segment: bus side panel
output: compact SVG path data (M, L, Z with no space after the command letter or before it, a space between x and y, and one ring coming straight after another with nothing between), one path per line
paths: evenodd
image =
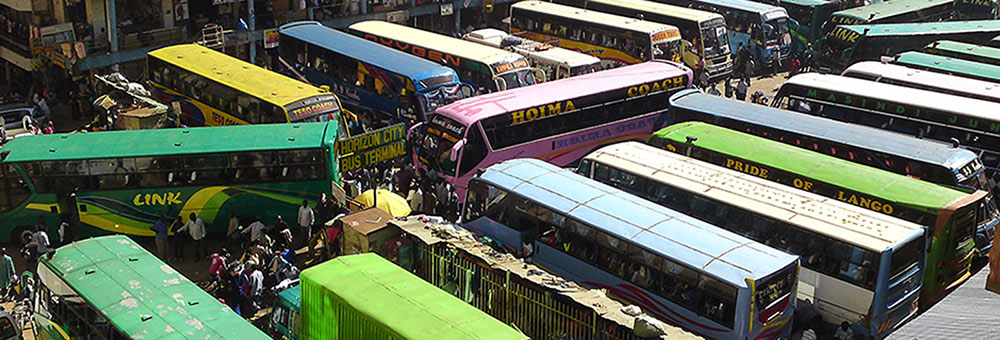
M586 43L543 34L525 31L513 27L511 32L531 40L544 42L553 41L557 41L559 46L566 49L591 55L601 59L601 67L604 69L614 68L626 65L641 63L643 61L618 50Z
M492 151L474 168L484 168L503 161L516 158L537 158L561 167L571 165L602 145L631 140L643 141L649 138L653 131L653 125L661 113L657 112L642 115L615 123L611 123L530 142L497 151ZM453 180L460 201L464 201L466 188L471 179L475 174L474 170Z
M747 334L740 334L723 326L699 316L695 313L659 296L597 268L590 264L575 258L554 248L543 242L535 241L536 252L532 259L541 267L558 275L586 286L603 289L618 299L640 306L643 311L665 322L713 339L745 339ZM750 329L745 325L747 317L745 308L735 314L735 329ZM747 290L741 290L740 295L745 294Z
M99 191L82 191L78 193L77 204L81 225L88 227L79 229L81 236L99 235L117 233L141 236L154 236L149 227L162 215L172 218L179 215L186 222L189 214L194 213L205 222L208 233L223 232L228 228L229 212L235 212L246 224L254 216L261 216L266 225L273 223L277 215L281 215L287 223L293 223L297 215L297 209L304 199L315 204L327 184L321 180L316 182L266 183L252 185L162 188L134 190Z
M799 273L798 296L799 300L811 300L816 310L823 318L825 323L831 327L839 325L841 321L847 321L853 324L864 323L864 318L870 311L875 296L874 292L822 274L806 267L802 266Z
M168 103L175 102L179 102L182 110L181 120L184 125L191 126L214 126L237 125L246 125L250 123L186 96L157 83L149 81L153 88L153 92L156 98Z

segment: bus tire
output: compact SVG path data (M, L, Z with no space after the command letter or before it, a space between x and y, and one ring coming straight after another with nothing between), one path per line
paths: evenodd
M19 246L23 246L31 241L32 232L30 226L17 226L13 231L10 236L10 241L15 244Z

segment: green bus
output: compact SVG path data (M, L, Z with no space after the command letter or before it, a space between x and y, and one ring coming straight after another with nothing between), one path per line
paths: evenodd
M947 40L938 40L924 47L922 52L937 55L1000 66L1000 48L995 48L962 42Z
M904 51L919 50L929 43L944 39L969 43L980 44L1000 33L1000 20L981 20L977 21L965 21L864 25L838 25L817 43L817 60L821 70L839 74L844 69L858 61L873 60L880 60L882 56L890 56Z
M793 51L797 53L801 52L806 46L813 43L823 37L825 32L823 28L834 12L838 11L841 6L841 0L781 0L776 4L771 1L763 1L785 8L789 16L794 20L791 24L791 32L793 39Z
M171 339L268 340L268 336L182 275L125 235L114 235L83 240L58 248L51 257L43 257L38 265L39 301L35 307L45 311L51 316L49 327L57 327L63 330L55 333L68 335L71 339L105 340L134 339Z
M330 193L333 185L340 183L339 164L335 147L339 129L336 121L319 123L302 123L121 131L30 136L15 139L4 145L0 154L0 179L5 183L0 193L0 242L27 242L33 227L42 219L53 229L61 218L77 225L77 236L117 233L141 236L153 236L149 226L162 215L187 217L191 212L203 219L209 232L226 230L230 212L243 216L261 215L268 224L278 215L294 219L303 200L315 203L322 193Z
M301 339L435 340L529 340L525 335L476 308L374 253L366 253L339 257L302 271L300 278L300 286L290 289L300 289L301 298L300 335Z
M969 78L992 82L1000 82L1000 66L978 62L926 53L914 51L910 51L897 54L892 59L892 63L916 69L931 71Z
M951 19L954 0L893 0L879 2L857 7L850 8L833 13L828 22L825 31L828 32L838 25L884 24L895 23L907 23L940 21ZM850 1L845 1L845 5L851 6Z
M650 144L680 154L835 199L925 226L930 240L925 248L927 252L924 281L920 299L921 306L929 306L945 295L946 291L970 277L970 266L973 253L973 238L977 225L977 215L987 196L986 191L964 192L858 164L794 146L700 122L691 121L672 125L657 132L650 138Z
M998 9L998 0L954 0L953 11L953 15L955 20L982 20L997 19L1000 12Z

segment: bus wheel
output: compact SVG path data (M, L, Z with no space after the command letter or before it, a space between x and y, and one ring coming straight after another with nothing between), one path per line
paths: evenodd
M19 226L12 231L11 238L11 242L17 245L21 246L25 245L31 241L32 233L30 227L26 226Z

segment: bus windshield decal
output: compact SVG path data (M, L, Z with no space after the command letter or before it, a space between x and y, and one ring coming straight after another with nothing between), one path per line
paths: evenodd
M806 88L799 86L787 86L791 95L833 103L863 108L883 113L916 118L984 132L1000 133L1000 120L988 120L965 116L959 116L946 112L910 106L902 103L844 94L822 89Z
M569 113L578 109L601 103L605 103L616 100L648 95L685 87L687 76L682 75L642 84L578 98L555 102L515 111L511 111L509 115L504 115L491 119L491 125L516 125L526 123L541 118Z
M529 67L528 62L522 58L518 58L520 59L510 62L502 62L491 64L491 68L495 74L499 74L513 70Z
M786 11L778 9L780 10L776 10L768 12L763 15L764 19L764 21L769 21L773 20L787 17Z
M964 178L968 178L972 176L984 168L983 164L979 158L975 158L973 161L959 169L958 173Z
M447 130L457 136L464 136L466 126L460 124L446 117L439 115L433 115L430 120L431 124L441 127Z
M679 30L670 29L670 30L663 31L652 34L652 40L654 43L668 40L673 39L680 39L681 36Z
M339 110L340 109L336 101L336 97L328 95L318 96L308 98L287 106L286 107L290 121L295 121L319 114L326 113Z
M995 6L995 0L956 0L955 3L956 6L967 7L982 7L986 8L991 9Z

